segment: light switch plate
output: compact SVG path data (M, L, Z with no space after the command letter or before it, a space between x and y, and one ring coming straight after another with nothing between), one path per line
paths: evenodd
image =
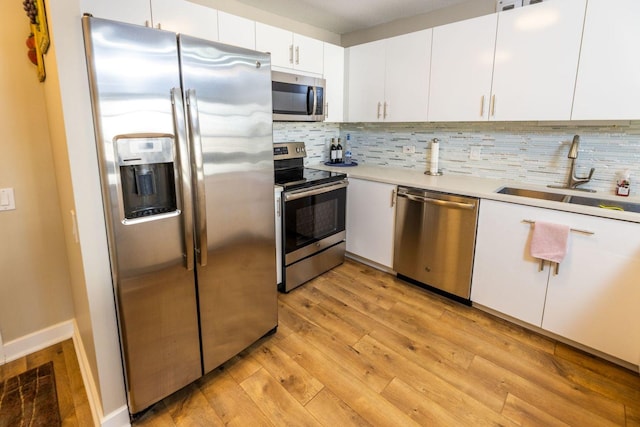
M14 210L16 209L15 204L14 192L13 188L2 188L0 191L0 211Z
M473 146L475 147L471 147L469 157L470 160L480 160L482 159L481 152L481 147L479 146Z

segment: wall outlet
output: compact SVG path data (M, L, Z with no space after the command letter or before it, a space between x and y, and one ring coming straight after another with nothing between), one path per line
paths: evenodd
M481 147L477 146L473 146L475 147L471 147L469 157L469 159L474 160L480 160L482 159L481 154Z
M402 152L405 154L414 154L416 151L416 147L413 145L409 145L411 146L403 146L403 148Z

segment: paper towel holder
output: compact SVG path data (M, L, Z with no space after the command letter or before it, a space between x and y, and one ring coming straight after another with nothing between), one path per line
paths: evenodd
M433 167L429 167L424 173L426 175L436 176L440 176L443 175L442 169L437 168L438 159L439 155L436 153L435 165L436 165L435 169L436 170L432 171ZM438 144L438 146L440 141L438 138L434 138L431 140L432 144L432 149L431 153L432 153L431 163L433 163L433 144Z

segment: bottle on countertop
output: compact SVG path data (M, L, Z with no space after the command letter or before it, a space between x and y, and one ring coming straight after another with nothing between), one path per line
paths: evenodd
M330 153L330 163L336 163L337 161L337 148L335 144L335 138L332 138L331 140Z
M338 138L338 140L336 148L336 163L343 163L343 148L341 144L341 138Z
M619 196L629 196L630 192L630 171L626 170L621 174L621 178L617 182L616 194Z

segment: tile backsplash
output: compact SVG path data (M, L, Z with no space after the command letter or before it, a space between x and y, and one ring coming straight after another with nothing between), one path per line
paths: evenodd
M636 194L634 183L640 185L640 121L627 122L595 123L507 122L465 123L274 123L274 141L306 141L308 154L306 165L312 165L327 161L330 138L341 136L343 144L349 134L350 140L348 148L359 163L425 171L428 167L432 138L440 139L439 166L445 174L452 174L511 180L540 185L565 183L571 163L567 156L573 135L580 135L579 153L576 162L576 175L587 176L591 167L596 168L592 180L583 187L613 194L619 174L630 169L632 194ZM403 154L403 146L415 146L415 153Z

